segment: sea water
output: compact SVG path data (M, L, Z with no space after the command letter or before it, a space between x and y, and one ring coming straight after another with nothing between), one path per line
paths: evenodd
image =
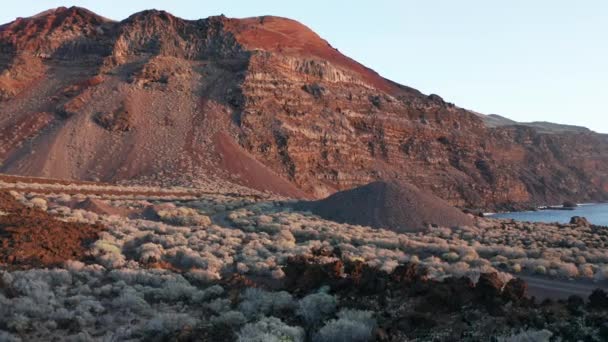
M569 223L572 216L579 216L586 217L592 224L604 226L608 226L608 203L603 203L601 204L582 204L572 210L545 210L518 212L501 213L489 215L489 217L496 218L514 219L518 221L542 222L551 223L555 222L564 223Z

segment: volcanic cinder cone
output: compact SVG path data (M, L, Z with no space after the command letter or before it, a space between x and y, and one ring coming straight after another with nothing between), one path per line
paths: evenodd
M430 224L447 227L471 225L475 222L470 216L430 193L425 192L410 184L396 181L378 181L356 188L336 193L322 200L305 204L312 212L324 218L338 222L390 229L399 232L408 232L425 230Z

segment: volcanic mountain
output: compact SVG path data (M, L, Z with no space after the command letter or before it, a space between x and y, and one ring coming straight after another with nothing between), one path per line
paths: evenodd
M445 102L438 95L427 95L388 80L339 52L307 27L293 20L269 16L234 20L223 16L191 21L157 10L139 12L118 23L81 8L73 7L52 10L0 26L0 172L32 176L169 185L194 185L213 182L229 182L294 197L318 198L379 179L405 180L460 207L502 208L522 204L599 200L608 199L608 137L585 130L549 132L527 125L486 125L480 115Z
M402 182L390 181L377 181L360 187L338 192L320 201L298 203L299 209L308 210L319 216L328 220L377 228L386 228L398 232L409 232L424 231L430 224L444 227L469 226L474 224L474 220L466 214L433 195L422 191L413 185Z

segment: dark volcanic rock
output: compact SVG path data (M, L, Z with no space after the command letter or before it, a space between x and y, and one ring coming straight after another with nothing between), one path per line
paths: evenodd
M579 312L582 307L583 307L585 303L584 299L579 296L575 295L572 295L568 297L567 302L567 307L570 311L574 313Z
M428 285L428 292L422 293L424 300L418 306L417 310L425 312L446 311L456 311L462 308L464 305L472 303L480 293L469 278L464 277L460 278L450 277L441 282L433 283Z
M578 216L573 216L570 221L570 224L579 226L583 226L587 227L591 225L589 221L584 217Z
M104 229L102 226L70 222L63 222L42 210L26 207L13 198L8 192L0 191L0 210L7 215L0 215L0 268L27 269L35 267L52 267L61 265L68 260L77 260L88 261L88 245L99 238L99 233Z
M528 291L527 283L521 279L517 278L513 278L504 286L503 293L503 297L509 301L518 302L522 300L527 297L527 289Z
M117 132L125 132L131 130L133 127L131 122L131 118L128 109L120 108L115 111L108 113L99 113L96 117L96 122L101 126L106 129L110 131Z
M391 274L391 279L399 283L404 284L412 284L421 280L425 279L427 275L427 270L416 263L407 263L409 264L401 265L397 266Z
M608 294L604 291L601 289L595 289L589 297L589 307L593 308L594 309L599 309L608 310Z
M425 230L430 224L448 227L471 225L475 222L471 217L440 199L409 184L394 181L384 182L379 181L355 189L339 192L323 200L307 203L302 203L298 207L310 210L314 213L326 219L353 224L389 229L400 232Z
M312 255L290 259L285 270L286 278L283 284L276 284L275 290L289 291L299 297L318 292L319 287L325 286L328 293L335 298L339 309L346 308L373 312L376 322L375 341L405 341L410 340L431 341L491 341L501 336L510 336L524 330L531 331L547 329L556 339L596 341L598 337L608 336L608 329L605 324L607 295L601 291L595 292L589 305L585 306L582 299L574 296L565 301L547 302L539 305L525 296L526 285L522 280L513 279L503 286L497 274L481 274L476 286L469 278L449 278L438 281L428 279L424 270L417 264L401 264L390 274L377 268L368 266L361 262L337 258L338 251L327 248L312 251ZM238 283L222 282L233 304L238 303L240 293L245 287L263 285L251 283L244 287ZM299 320L292 312L277 313L279 318L298 324Z
M486 298L494 298L499 296L502 290L503 282L499 279L498 274L494 273L484 273L480 275L480 276L478 281L476 285L476 289L481 297Z
M285 273L285 287L295 292L303 292L305 293L325 285L336 286L341 278L343 265L341 261L337 261L333 263L329 263L321 264L313 262L304 257L293 257L288 260L286 265L283 269Z

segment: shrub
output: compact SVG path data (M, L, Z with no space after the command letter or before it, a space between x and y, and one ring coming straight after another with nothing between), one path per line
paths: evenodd
M446 267L446 272L455 277L461 277L466 276L470 271L470 265L464 262L457 262Z
M455 262L459 260L460 258L460 257L457 253L453 252L447 252L449 253L444 253L442 256L443 259L449 262Z
M17 314L12 317L12 318L8 320L6 324L9 329L11 330L19 333L24 332L30 327L30 321L25 315L21 314Z
M284 278L285 274L284 271L279 268L272 271L271 274L272 278L276 279L280 279Z
M372 317L372 312L368 311L350 310L347 309L340 312L337 320L332 320L319 330L315 337L315 341L324 342L364 342L373 340L373 332L376 326L376 322Z
M337 301L335 297L324 292L318 292L320 293L311 294L301 299L298 304L297 314L302 317L308 325L312 326L322 322L336 311Z
M139 255L139 261L143 263L148 263L161 261L163 253L163 247L154 243L144 243L137 248L137 252Z
M162 221L167 223L182 226L207 226L211 225L211 221L208 216L199 214L196 210L191 208L181 207L179 208L170 208L163 210L156 211L158 215Z
M101 264L107 268L117 268L123 266L126 262L125 257L122 253L121 248L106 241L102 240L97 240L93 245L91 250L91 254L96 257L97 261Z
M535 267L534 272L535 273L539 274L544 275L548 272L547 271L546 267L542 265L539 265Z
M358 322L369 327L373 329L376 327L376 321L373 317L373 312L369 311L356 310L348 309L343 309L337 314L338 318L342 319L346 319Z
M594 276L594 280L599 282L602 281L608 280L608 265L606 265L601 267L597 270L597 271Z
M238 342L303 342L304 340L305 334L303 329L299 327L293 327L283 323L280 319L273 317L265 317L255 323L246 324L240 331L238 334Z
M149 309L149 305L140 294L131 289L122 293L112 301L112 306L120 310L130 310L133 312L140 313L145 311Z
M238 273L243 274L247 273L249 271L249 267L246 264L238 262L236 266L236 269Z
M295 308L295 303L292 296L288 293L284 291L278 292L269 292L255 288L247 288L243 294L243 300L239 305L239 309L246 317L251 318L266 316L276 313L284 312Z
M589 278L593 278L594 276L594 272L593 265L589 264L583 264L579 265L579 273L582 277Z
M221 314L230 311L231 306L231 302L229 299L219 298L218 298L204 305L207 309L211 310L213 313L217 314Z
M211 317L210 322L214 325L227 325L234 328L244 325L247 321L246 317L241 312L232 310L223 313L218 316Z
M220 279L221 278L220 274L216 271L211 270L193 269L188 272L188 274L191 278L195 279L200 282L205 283L211 283Z
M20 338L16 337L16 336L4 331L0 330L0 341L11 342L20 342L23 340Z
M47 202L46 200L42 198L37 197L30 200L31 205L35 208L37 208L43 211L46 211L48 207Z
M168 338L172 335L183 329L194 327L197 323L197 320L186 314L160 314L146 323L143 330L148 339L157 340L163 340L163 338Z
M552 335L554 335L550 331L546 330L528 330L526 331L522 331L516 334L512 335L508 337L499 337L498 340L500 342L549 342Z
M213 285L199 292L193 296L193 300L196 302L203 302L219 297L224 294L224 289L219 285Z
M561 263L559 266L558 272L559 276L571 278L569 277L575 277L579 275L579 271L575 264L571 263Z

